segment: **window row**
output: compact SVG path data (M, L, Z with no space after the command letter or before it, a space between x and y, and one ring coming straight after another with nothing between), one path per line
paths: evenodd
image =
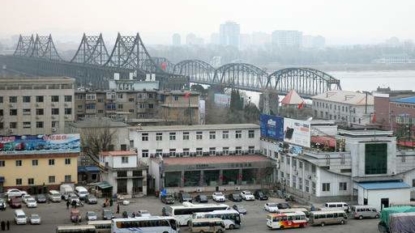
M340 112L349 112L350 109L350 113L356 113L356 108L354 108L346 106L342 106L330 103L331 104L327 103L317 102L315 101L313 104L314 106L328 109L332 109Z
M23 161L21 160L15 160L15 166L21 166L23 165ZM33 167L34 166L38 166L39 164L39 160L35 159L31 161ZM66 165L70 165L71 163L71 158L65 158L64 163ZM51 166L55 165L55 159L49 159L48 161L48 165L52 165ZM0 167L5 167L6 165L6 161L4 160L0 160Z
M171 157L178 156L200 156L221 155L241 155L254 154L258 152L259 151L256 151L254 146L250 146L249 145L248 150L242 150L242 147L235 147L235 150L230 150L229 147L223 147L221 151L218 151L216 147L211 147L210 146L209 151L203 150L203 148L196 148L196 151L190 151L190 148L183 148L182 152L181 152L176 149L169 149L169 152L165 153L164 151L164 154L162 149L157 149L155 153L150 153L149 150L142 150L141 153L142 157L146 158L147 157L164 156L162 157L169 156L173 156Z
M24 108L23 110L22 108L22 115L32 115L32 109L28 108ZM19 114L19 110L17 109L9 109L9 116L16 116ZM44 114L44 109L35 109L34 112L36 116L43 116ZM60 109L58 108L51 108L51 115L59 115L60 113ZM64 114L67 115L71 115L72 113L72 108L64 108ZM0 111L0 116L4 116L4 111L2 108Z
M53 184L56 183L56 179L55 176L48 176L48 182L49 184ZM27 178L27 185L35 185L35 178ZM64 178L64 182L73 182L71 176L72 175L65 175ZM23 179L21 178L16 178L16 180L15 181L17 186L22 185L23 185Z
M209 134L209 139L212 140L219 139L218 135L218 133L220 137L220 133L215 131L210 131ZM228 131L223 131L222 130L220 139L229 139L231 133ZM177 138L178 133L174 132L170 132L169 135L169 140L172 141L176 140ZM243 138L242 137L242 130L238 130L234 132L234 138L239 139ZM183 132L182 135L182 140L190 140L190 132ZM197 133L196 131L196 140L203 140L203 133L202 131L198 131ZM162 141L163 139L163 134L165 133L160 132L156 134L156 141ZM142 141L149 141L149 133L143 133L141 137ZM253 130L249 130L248 133L248 138L255 138L255 131Z
M32 100L35 100L36 103L43 103L45 99L45 96L10 96L8 97L9 103L17 103L20 97L22 103L31 103ZM62 96L57 95L53 95L51 96L50 97L50 102L55 103L59 102L61 98L65 101L63 102L72 102L72 96L70 95L66 95L62 97ZM0 103L4 103L4 99L6 99L2 96L0 96Z

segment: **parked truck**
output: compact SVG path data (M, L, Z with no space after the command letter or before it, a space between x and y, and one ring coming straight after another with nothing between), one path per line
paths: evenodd
M384 233L406 233L415 232L415 207L407 206L399 206L401 207L396 207L384 208L381 212L381 220L378 225L379 232Z
M70 194L74 194L74 184L70 183L65 183L60 185L60 193L63 200L68 200Z

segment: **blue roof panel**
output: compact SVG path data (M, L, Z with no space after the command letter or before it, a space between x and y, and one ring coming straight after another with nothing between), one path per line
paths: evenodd
M401 189L410 188L411 186L403 182L371 182L369 183L359 183L358 185L363 188L369 190L373 190L390 189Z
M409 97L396 99L391 100L392 102L405 103L415 104L415 96L411 96L413 97Z
M96 166L78 166L78 172L100 172L100 169Z

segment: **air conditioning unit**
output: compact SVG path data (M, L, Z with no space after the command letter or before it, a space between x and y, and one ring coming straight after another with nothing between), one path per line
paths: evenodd
M55 107L55 104L53 103L50 105L53 107Z
M55 116L51 116L51 119L56 119L56 117Z
M13 133L14 132L13 129L9 129L8 131L9 133Z
M63 105L66 107L70 106L66 103Z
M39 120L41 118L38 116L36 116L36 119Z
M236 185L235 190L239 191L237 190L240 190L240 188L241 187L237 186Z
M55 128L50 129L53 131L51 132L56 132L58 130Z
M66 116L63 118L68 119L69 119L69 116Z
M13 104L9 104L9 107L13 107L14 105Z
M200 193L201 192L204 190L201 188L197 188L196 192Z
M40 104L36 104L36 107L40 107Z
M310 175L308 175L308 179L311 179L313 177Z

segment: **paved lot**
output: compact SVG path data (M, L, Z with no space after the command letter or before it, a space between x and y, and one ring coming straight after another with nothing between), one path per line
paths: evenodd
M38 204L37 208L30 209L23 207L26 214L37 213L42 217L42 225L15 225L13 221L13 209L7 208L7 211L0 211L0 220L8 220L12 222L10 232L23 233L54 233L57 225L72 224L69 219L69 210L67 210L65 202L60 203ZM350 220L346 225L336 225L321 227L312 227L310 226L305 229L287 229L283 231L287 233L291 232L326 233L340 232L349 233L359 232L366 233L378 233L377 227L378 219L368 219L366 220ZM266 225L266 214L268 213L263 210L263 206L266 201L257 201L245 202L240 203L247 209L248 213L243 219L243 224L242 229L234 231L242 233L257 233L270 231ZM130 205L126 206L120 205L120 214L125 210L130 212L142 209L146 209L153 215L160 215L163 204L154 196L146 197L132 199ZM96 211L100 218L103 200L101 198L98 205L86 205L83 207L79 207L83 215L83 220L86 211L91 210ZM277 202L284 200L271 198L268 202ZM183 226L182 232L190 232ZM226 204L233 205L231 201L226 201ZM116 211L116 204L111 209ZM84 219L82 224L85 224Z

